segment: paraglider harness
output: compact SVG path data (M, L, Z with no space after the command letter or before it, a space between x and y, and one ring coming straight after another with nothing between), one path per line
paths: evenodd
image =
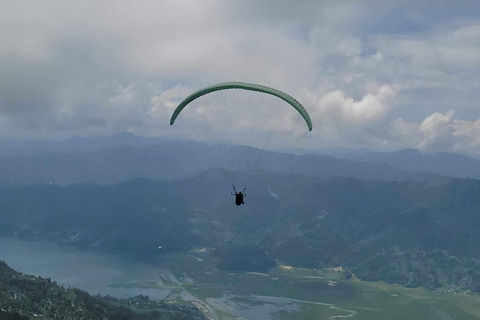
M243 193L242 191L238 191L238 193L233 185L233 187L234 193L231 193L231 195L235 195L235 203L238 207L239 206L243 204L244 204L244 198L246 198L245 192L246 188L243 189Z

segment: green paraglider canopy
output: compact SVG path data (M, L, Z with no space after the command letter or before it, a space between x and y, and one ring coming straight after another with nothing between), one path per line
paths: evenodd
M241 82L226 82L209 86L193 93L187 97L178 105L173 114L170 121L170 125L173 125L176 119L180 113L189 103L198 98L209 93L221 90L232 89L240 89L260 92L272 95L277 97L285 101L295 108L301 115L304 119L310 131L312 131L312 126L311 119L308 113L304 107L295 99L289 95L276 89L261 85Z

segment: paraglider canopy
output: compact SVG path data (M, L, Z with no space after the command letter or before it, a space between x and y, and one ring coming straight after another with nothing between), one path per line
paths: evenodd
M241 82L226 82L209 86L193 93L187 97L178 105L173 114L170 121L170 125L173 125L176 119L180 113L189 103L198 98L209 93L221 90L232 89L240 89L260 92L272 95L277 97L287 102L288 103L299 112L305 121L310 131L312 131L312 124L311 119L308 113L304 107L295 99L289 95L276 89L261 85Z

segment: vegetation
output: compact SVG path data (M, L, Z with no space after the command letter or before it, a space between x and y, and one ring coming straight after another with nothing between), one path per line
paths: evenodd
M140 296L129 299L121 300L110 297L91 296L86 292L73 288L63 288L50 279L45 279L38 277L29 276L19 273L8 267L5 262L0 262L0 319L33 319L37 318L56 319L111 319L134 320L152 320L162 319L169 320L196 319L201 320L205 318L197 308L176 303L171 303L150 301L147 296Z
M403 182L369 181L352 178L307 178L302 176L262 173L256 174L248 187L246 204L240 208L233 205L233 199L229 194L230 183L244 176L244 172L234 172L218 168L201 174L191 179L168 182L137 179L113 186L79 185L64 187L42 185L0 190L0 212L2 219L0 234L54 240L62 244L91 249L134 254L141 258L153 261L161 254L183 251L198 246L221 249L219 256L225 260L219 266L224 269L265 270L274 265L266 256L294 266L321 268L341 266L362 280L381 280L413 287L420 286L458 291L480 291L480 214L480 181L472 179L457 179L428 182ZM243 259L234 254L246 249ZM246 247L239 251L238 245Z
M267 272L276 265L276 262L256 246L250 245L232 245L225 248L217 250L215 253L223 259L218 266L221 270L230 271L239 271L262 272Z
M267 274L215 270L217 256L212 256L207 252L192 251L186 254L170 254L160 260L161 268L174 269L185 272L196 281L187 288L188 292L212 307L217 313L220 320L241 318L262 319L302 319L307 320L330 319L335 316L347 316L355 310L356 314L350 319L367 320L404 320L422 320L427 319L438 320L451 319L476 320L480 319L480 296L475 294L450 293L420 288L411 288L379 282L358 281L353 275L351 280L343 280L348 271L338 268L316 269L300 268L284 265L280 265L272 269ZM191 258L192 253L204 261L197 261Z

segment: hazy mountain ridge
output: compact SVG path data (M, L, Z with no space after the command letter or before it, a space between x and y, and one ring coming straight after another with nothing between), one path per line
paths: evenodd
M396 151L384 152L378 152L364 149L333 148L331 149L307 150L303 149L292 149L288 151L298 155L313 154L324 155L346 160L358 162L381 163L401 170L405 170L410 172L429 173L452 177L465 178L473 178L480 179L480 160L470 156L459 154L440 152L429 154L423 153L416 149L404 149Z
M391 281L411 286L428 286L453 285L480 291L480 236L477 231L480 226L480 181L471 179L458 179L428 182L395 182L369 181L352 178L318 178L262 172L253 177L247 189L246 206L236 207L230 194L231 183L245 174L218 168L203 173L193 178L171 182L136 179L112 186L76 185L66 187L50 186L33 186L0 190L0 213L5 224L0 225L0 234L46 238L70 245L139 254L153 259L163 252L182 250L195 246L224 247L257 244L272 257L293 265L320 268L341 265L357 274L362 279Z
M48 154L54 154L77 153L89 152L102 149L135 146L160 145L166 143L171 143L181 141L177 139L158 137L153 138L149 137L138 136L128 132L114 134L110 136L84 137L74 137L64 140L59 141L53 140L28 140L0 139L0 153L4 156L14 157L18 156Z
M49 183L64 185L83 183L92 183L109 185L139 177L161 180L175 180L194 176L206 170L221 166L233 170L266 170L274 172L322 177L339 176L376 180L427 180L438 179L439 175L409 172L383 164L351 161L326 156L312 155L296 156L291 154L272 152L244 146L232 146L225 144L206 144L189 141L185 142L175 142L160 140L155 144L147 144L150 140L134 136L126 136L130 139L118 139L109 140L105 137L97 141L92 137L92 149L70 152L73 147L69 146L62 152L53 152L28 155L9 156L2 153L0 160L0 186L16 186ZM84 137L81 146L88 145L90 140Z

